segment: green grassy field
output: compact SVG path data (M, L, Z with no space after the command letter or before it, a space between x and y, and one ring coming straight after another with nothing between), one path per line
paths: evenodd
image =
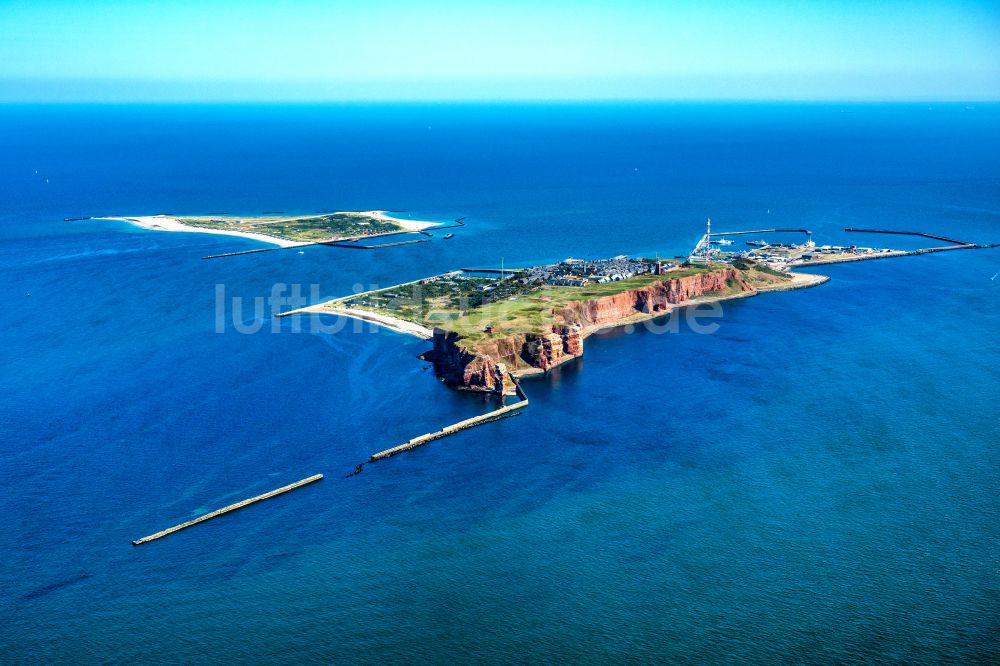
M440 327L460 334L469 347L492 336L484 330L489 324L494 327L493 336L547 332L555 325L562 325L561 312L572 303L584 302L644 287L650 284L733 267L723 264L683 266L662 275L646 274L626 280L601 284L593 282L580 287L523 284L517 279L500 280L492 278L457 276L393 287L359 297L349 297L333 303L338 307L354 307L377 311L428 327ZM739 268L742 278L752 285L762 287L789 280L791 276L751 262L744 262ZM743 287L735 278L728 278L725 289L705 293L704 297L719 297L740 293Z
M391 221L379 219L364 213L344 212L340 213L306 216L198 216L176 217L177 221L188 226L225 230L261 233L279 237L287 240L307 242L319 242L337 238L365 236L403 230L400 225Z
M541 285L524 285L519 280L461 276L388 288L365 296L343 299L334 304L339 307L355 307L378 311L428 327L440 327L459 333L471 344L488 337L483 329L492 323L496 334L530 333L550 330L563 309L572 303L591 300L640 288L661 281L681 278L726 267L720 264L679 267L660 276L650 274L642 275L626 280L601 284L592 282L580 287ZM735 282L730 288L738 290Z

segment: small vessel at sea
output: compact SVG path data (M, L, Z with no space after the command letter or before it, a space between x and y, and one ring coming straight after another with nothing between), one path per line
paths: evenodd
M445 239L449 239L453 237L454 237L454 233L448 233L442 238Z
M765 247L769 245L769 243L763 240L758 240L756 241L747 241L746 244L750 246L759 247Z

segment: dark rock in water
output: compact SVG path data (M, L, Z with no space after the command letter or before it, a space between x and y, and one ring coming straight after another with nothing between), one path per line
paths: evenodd
M60 589L90 578L92 574L83 573L76 576L52 583L34 590L22 596L22 599L28 600L40 597Z

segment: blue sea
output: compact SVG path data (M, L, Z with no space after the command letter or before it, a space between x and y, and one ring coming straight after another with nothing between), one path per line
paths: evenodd
M914 228L986 244L1000 242L1000 105L698 104L463 105L0 106L0 350L0 645L5 663L996 663L1000 658L1000 344L1000 250L963 251L812 269L833 279L820 287L726 302L714 334L614 330L588 339L584 358L524 384L532 404L521 415L446 438L342 478L372 453L490 408L480 397L449 390L418 357L429 345L415 338L353 324L320 330L263 313L262 330L253 334L253 300L294 284L313 301L474 264L520 266L565 259L687 253L711 216L714 229L809 227L818 243L914 247L911 239L849 235L845 227ZM453 239L365 252L314 247L202 261L204 255L258 248L256 241L222 236L152 232L111 220L62 221L85 216L388 209L413 219L466 220ZM131 540L315 473L327 475L318 483L137 548ZM219 320L216 289L226 293Z

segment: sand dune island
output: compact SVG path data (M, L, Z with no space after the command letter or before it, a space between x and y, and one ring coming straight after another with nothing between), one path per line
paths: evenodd
M254 216L213 215L209 216L170 215L108 217L95 219L107 219L122 220L143 228L160 231L207 233L243 237L282 247L292 247L318 243L347 241L365 238L420 231L439 224L435 222L409 220L391 217L385 210L337 212L308 215L293 215L277 214Z

